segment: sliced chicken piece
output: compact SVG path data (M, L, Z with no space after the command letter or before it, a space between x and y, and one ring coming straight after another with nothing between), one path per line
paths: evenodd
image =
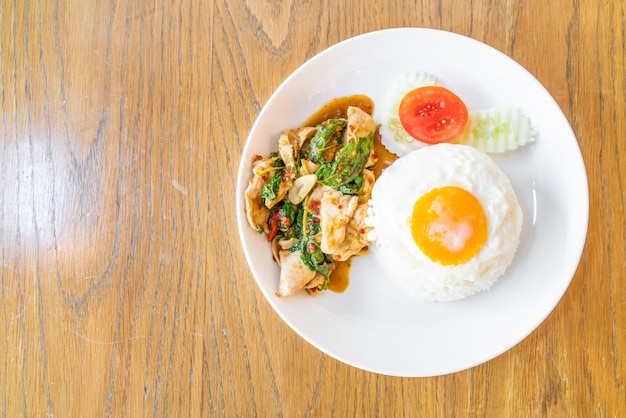
M316 277L317 273L311 270L302 262L300 251L279 250L280 266L281 266L279 283L276 295L280 297L288 296L303 288Z
M265 183L264 182L261 176L253 175L249 182L249 184L245 191L246 214L248 222L253 229L259 231L267 232L267 221L269 216L269 212L263 205L261 194Z
M288 250L300 241L296 238L291 238L289 239L281 239L278 243L280 249L283 250Z
M295 157L299 151L298 139L294 130L289 130L283 132L280 137L278 143L278 152L286 167L295 167Z
M333 190L330 186L318 185L313 188L308 198L306 209L307 211L312 213L316 216L320 216L320 212L321 202L322 198L326 192Z
M299 152L303 144L315 134L317 128L311 127L305 127L301 128L283 131L278 142L278 152L286 167L294 167Z
M365 203L359 205L354 212L353 216L347 226L345 238L333 254L332 258L337 261L345 261L353 255L357 254L362 251L365 247L369 246L371 242L368 237L369 233L373 228L366 224L366 220L369 204Z
M280 251L288 250L298 243L299 239L295 238L287 239L282 239L280 235L278 235L271 241L271 246L273 258L280 267L281 264Z
M272 157L260 158L262 157L258 156L253 159L252 164L252 168L253 174L259 176L263 177L264 181L266 182L273 176L274 172L277 168L274 167L274 163L277 157L276 158Z
M376 131L376 124L371 115L370 115L359 108L350 106L347 110L347 127L344 139L345 143L351 142L358 138L363 138Z
M298 149L301 149L305 142L315 135L314 134L318 131L315 127L304 127L296 130L296 135L298 139Z
M345 238L346 234L346 228L358 204L358 197L346 195L334 189L325 192L320 201L320 227L322 236L321 245L322 252L333 255Z
M304 288L309 290L312 289L316 288L321 285L323 285L325 281L325 277L321 274L317 273L313 280L306 284Z

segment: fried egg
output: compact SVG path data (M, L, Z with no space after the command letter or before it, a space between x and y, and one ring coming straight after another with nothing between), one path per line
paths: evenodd
M389 277L420 300L431 301L453 301L490 288L511 264L520 241L523 217L516 195L506 175L488 155L470 146L457 144L439 144L421 148L404 155L385 170L375 184L372 193L373 220L376 239L372 251Z

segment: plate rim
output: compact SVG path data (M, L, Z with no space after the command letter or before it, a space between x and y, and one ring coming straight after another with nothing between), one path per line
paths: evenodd
M402 27L371 31L345 39L328 47L307 60L289 75L276 89L269 98L256 118L250 130L240 156L240 161L237 175L236 196L237 218L239 237L250 271L257 285L272 308L285 323L302 338L322 352L348 365L371 372L386 375L409 377L423 377L449 374L469 369L489 361L509 350L529 336L550 315L561 300L569 287L579 265L587 242L587 233L589 222L589 194L587 173L579 143L571 125L560 107L546 88L533 74L512 58L488 44L471 37L457 33L434 28ZM466 367L435 374L411 374L397 373L363 365L335 353L309 336L297 327L277 304L273 294L263 286L251 261L251 254L245 243L243 228L250 228L245 217L245 210L242 197L247 181L242 179L250 177L244 172L250 168L244 160L253 137L261 121L272 104L282 92L299 74L326 54L330 54L337 49L344 48L347 44L374 36L383 36L390 33L400 33L403 32L430 34L458 37L477 44L482 48L487 48L527 73L552 101L551 105L556 108L564 120L565 125L569 128L568 137L573 138L578 160L572 163L582 169L582 178L585 183L578 186L584 189L584 201L580 202L578 213L583 215L582 235L576 250L568 257L575 259L567 270L567 277L559 296L553 300L553 304L545 310L545 315L525 333L521 334L513 343L503 348L497 353Z

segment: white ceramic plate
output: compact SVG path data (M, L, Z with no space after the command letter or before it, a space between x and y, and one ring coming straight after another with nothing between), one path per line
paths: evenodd
M327 354L350 365L381 374L412 377L442 375L466 369L490 360L517 344L535 329L550 313L565 292L577 267L585 241L588 218L588 189L585 168L576 139L564 115L552 97L532 75L509 57L478 41L452 33L430 29L404 28L374 32L351 38L325 50L301 66L279 87L266 104L252 128L242 156L238 177L236 201L240 238L252 273L264 295L281 318L304 339ZM383 103L395 81L407 72L429 72L436 76L439 82L463 98L470 110L498 106L518 106L526 113L539 133L536 142L508 155L493 157L510 179L524 212L524 224L520 245L513 264L490 290L456 302L444 303L423 303L412 300L385 277L372 255L356 258L352 268L350 285L344 293L325 292L312 298L303 291L291 297L279 298L275 296L279 270L263 237L250 228L245 218L243 195L251 173L251 156L276 150L280 130L300 126L307 117L332 98L355 94L366 94L377 104L373 118L380 123Z

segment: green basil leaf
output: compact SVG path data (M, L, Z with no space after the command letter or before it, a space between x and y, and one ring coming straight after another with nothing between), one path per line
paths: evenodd
M276 170L273 177L264 186L262 191L261 196L264 201L267 199L272 200L276 199L280 184L282 175L284 170Z
M333 162L330 167L323 165L315 172L320 183L337 189L343 185L348 184L360 175L368 160L374 144L374 134L370 133L368 136L356 139L355 141L345 144L337 154Z
M321 124L316 127L317 131L314 136L310 139L306 154L310 160L318 164L328 163L328 162L332 161L337 149L341 146L343 134L347 121L344 119L330 119L322 124Z

